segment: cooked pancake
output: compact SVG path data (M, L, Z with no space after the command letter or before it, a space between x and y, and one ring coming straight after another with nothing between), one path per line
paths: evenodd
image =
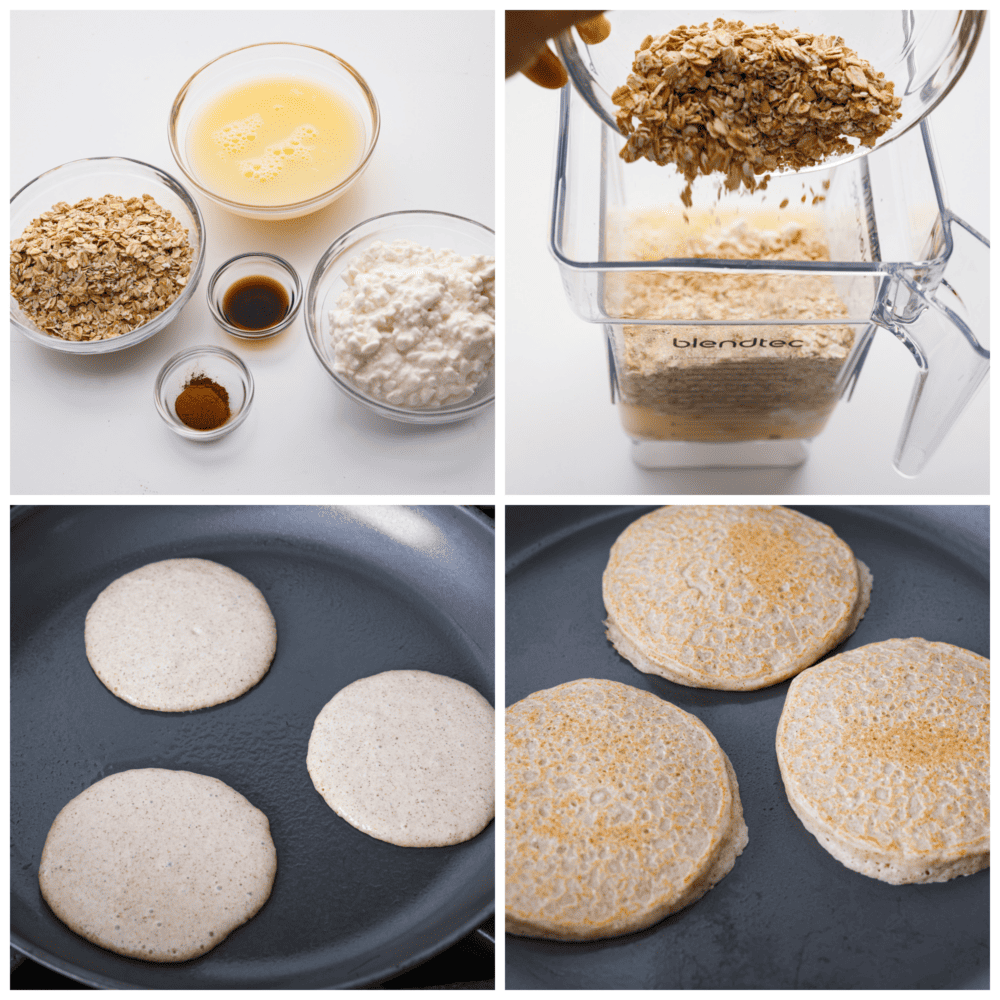
M730 871L748 841L737 781L728 758L706 726L700 720L652 694L612 681L585 678L532 694L506 710L506 931L519 935L574 940L609 937L639 930L696 901Z
M266 816L235 790L215 778L186 771L139 769L116 773L95 783L71 800L56 816L44 845L39 873L40 891L56 916L76 932L99 946L126 956L159 962L179 962L201 955L222 942L233 930L256 914L270 895L276 869L276 855Z
M102 591L88 612L85 625L86 656L99 679L120 699L141 708L173 713L204 708L234 699L256 685L269 670L276 648L275 620L262 594L247 578L227 567L208 560L189 558L150 563L117 579Z
M307 767L314 785L330 807L351 825L377 839L405 847L434 847L461 843L479 834L493 818L495 810L494 776L495 762L494 710L487 700L468 685L451 677L418 670L393 670L357 680L339 691L317 716L308 745Z
M751 690L779 683L810 665L853 633L869 605L872 575L828 526L784 507L707 505L663 507L631 523L614 543L602 581L608 637L618 652L640 670L686 686L734 690Z
M841 653L800 674L790 685L777 731L777 756L789 803L805 827L833 857L852 870L894 884L939 882L989 867L989 661L979 655L949 644L913 638L888 640Z

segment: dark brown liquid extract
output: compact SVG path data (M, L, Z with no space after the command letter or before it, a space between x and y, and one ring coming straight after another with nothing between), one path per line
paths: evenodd
M222 310L226 319L232 326L249 331L262 331L279 323L287 313L290 302L288 293L281 283L268 276L257 275L238 279L226 292L223 299Z

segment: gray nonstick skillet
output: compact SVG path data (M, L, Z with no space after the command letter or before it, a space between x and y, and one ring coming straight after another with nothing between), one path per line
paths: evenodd
M506 506L506 705L532 692L582 677L608 678L653 692L705 721L731 759L739 784L750 842L730 873L699 901L642 932L602 941L574 943L506 936L506 985L508 989L890 989L989 988L989 870L937 884L893 886L850 871L833 859L801 825L785 798L773 742L789 682L747 693L687 688L638 671L615 651L604 635L601 578L611 545L624 527L651 507L516 507ZM872 570L875 580L870 607L856 632L836 652L889 638L917 636L955 644L989 657L989 516L987 507L805 506L795 508L831 526Z
M469 842L448 848L404 849L370 838L335 815L312 786L304 761L314 718L336 691L357 678L388 669L417 668L455 676L494 701L494 534L491 520L472 508L436 506L380 509L313 506L143 506L14 508L11 540L11 937L13 946L41 964L90 985L107 988L208 989L350 988L384 981L453 945L490 917L494 903L494 825ZM39 894L36 871L48 827L61 807L88 785L117 770L154 766L193 770L219 777L267 814L279 859L273 893L259 914L205 956L167 966L124 958L87 942L57 920ZM262 590L277 620L278 646L271 670L257 686L234 701L197 712L161 713L137 709L111 695L88 666L83 641L83 617L100 590L117 577L149 561L188 555L216 560L244 574Z

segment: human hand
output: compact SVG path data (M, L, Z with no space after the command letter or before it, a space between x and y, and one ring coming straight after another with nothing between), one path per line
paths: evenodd
M586 44L595 44L607 38L611 27L601 11L535 11L507 10L505 23L506 59L505 74L507 78L519 71L540 86L552 89L561 88L567 81L566 69L545 42L574 24Z

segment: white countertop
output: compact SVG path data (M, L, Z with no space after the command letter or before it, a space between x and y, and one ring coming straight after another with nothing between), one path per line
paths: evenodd
M381 134L369 168L357 185L332 206L302 219L270 223L237 218L198 196L208 231L205 268L197 292L174 323L145 343L101 357L73 357L35 345L11 331L11 492L16 495L101 494L311 494L488 496L494 493L494 412L457 424L426 428L385 421L348 399L336 388L309 346L302 315L276 339L255 345L227 336L211 319L204 292L216 266L237 253L265 249L293 263L305 285L322 252L345 230L374 215L408 208L453 212L494 228L495 121L494 12L378 12L15 11L11 17L11 194L49 168L85 156L119 155L148 162L183 180L167 142L167 119L175 94L194 71L223 52L261 41L295 41L322 47L345 58L367 79L381 107ZM196 344L216 344L232 350L250 366L256 382L255 404L245 424L219 442L204 445L181 440L164 425L154 406L153 384L160 367L177 351Z
M917 369L904 346L886 331L879 331L850 402L840 402L825 430L811 443L809 459L796 469L757 469L647 470L635 466L610 395L603 329L573 314L547 243L560 93L540 89L519 75L506 82L506 331L506 496L701 494L844 495L984 495L989 493L988 446L988 380L917 479L905 479L894 471L890 462ZM989 154L988 113L989 23L968 70L931 119L950 208L988 235ZM988 278L986 254L977 255L975 269L945 275L964 296L970 288L985 296ZM977 335L988 345L988 331L979 328Z

